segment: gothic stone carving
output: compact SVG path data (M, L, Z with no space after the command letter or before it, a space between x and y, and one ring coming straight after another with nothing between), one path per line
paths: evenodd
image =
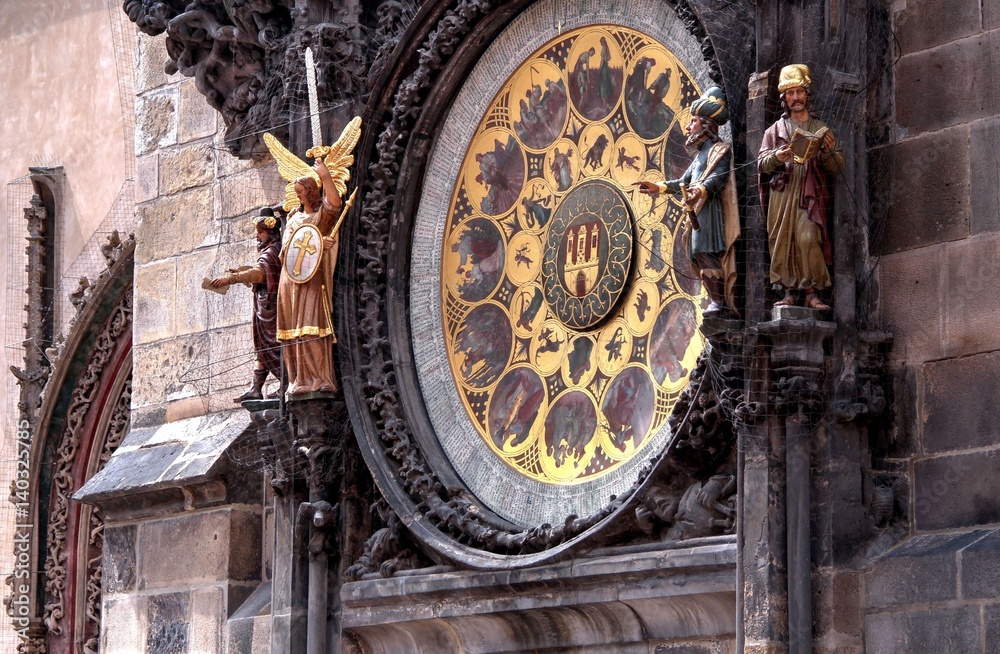
M102 602L102 582L104 539L104 522L99 509L95 506L91 512L88 546L87 571L84 636L86 640L84 646L85 652L97 653L99 648ZM132 383L131 373L116 404L106 432L103 436L103 443L100 456L93 474L102 470L127 433L130 423Z
M103 371L110 360L118 340L131 326L133 295L130 287L124 293L120 303L111 314L95 344L89 363L73 393L67 415L66 425L54 458L47 538L47 554L44 566L46 601L43 620L49 632L56 636L62 634L66 608L64 604L67 576L66 562L68 557L66 534L71 495L74 491L72 470L81 441L81 430L99 387Z
M317 64L318 94L321 110L361 96L367 67L365 42L358 25L323 23L303 27L296 25L294 0L124 0L124 10L141 31L152 36L165 34L168 58L165 71L194 78L196 86L212 107L221 113L226 125L226 144L235 155L246 156L262 150L258 143L259 134L268 130L287 143L289 122L305 115L306 93L304 54L306 47L312 47Z

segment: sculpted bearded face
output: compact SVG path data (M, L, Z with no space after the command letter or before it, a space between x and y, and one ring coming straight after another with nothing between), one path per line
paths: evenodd
M795 113L803 112L807 109L808 101L808 92L806 87L793 87L785 90L784 95L784 101L790 112Z
M698 148L709 136L714 136L717 132L717 128L714 122L710 119L696 115L692 115L686 128L688 135L685 144L690 147Z

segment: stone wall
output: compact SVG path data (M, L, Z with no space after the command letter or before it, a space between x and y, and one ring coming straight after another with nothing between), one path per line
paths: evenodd
M1000 523L1000 430L997 419L1000 403L1000 330L996 325L1000 302L993 288L1000 275L1000 120L996 79L1000 78L1000 1L963 0L945 3L928 0L904 0L894 3L893 16L900 57L895 69L895 128L889 225L880 249L880 305L882 321L895 335L893 354L901 381L897 388L896 439L890 446L890 463L910 476L910 540L875 562L867 580L867 648L869 652L924 651L975 652L1000 650L999 605L995 570L1000 569L1000 541L994 531L976 529Z
M167 59L163 37L139 36L136 115L136 154L138 158L135 354L136 386L133 398L133 421L136 426L149 426L231 408L235 389L249 382L253 356L249 324L252 302L250 290L238 285L222 296L201 289L202 279L222 274L230 267L253 263L256 259L254 233L249 217L261 206L277 201L275 167L234 159L221 144L221 119L196 90L194 80L180 75L168 76L162 70Z
M136 77L135 153L137 158L135 313L133 341L134 379L131 432L106 473L83 490L101 501L113 496L144 506L138 518L109 507L109 551L105 559L109 577L129 582L110 586L105 594L102 652L205 652L248 651L251 643L268 642L255 619L267 606L249 596L270 598L262 554L263 524L259 474L251 467L233 466L227 452L240 430L216 438L210 428L235 408L245 422L248 415L232 402L250 380L253 358L250 324L252 297L248 288L236 285L224 296L201 289L203 279L219 276L228 268L256 262L256 243L250 218L262 206L278 201L282 188L274 166L234 159L221 144L221 119L196 89L194 79L163 73L167 57L163 37L139 36ZM177 489L184 496L183 509L177 505Z
M223 652L228 636L226 621L257 587L260 581L260 517L257 511L229 506L144 521L125 521L109 525L105 530L102 652L111 653Z

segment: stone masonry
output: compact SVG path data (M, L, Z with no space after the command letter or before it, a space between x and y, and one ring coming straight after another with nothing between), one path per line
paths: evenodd
M1000 439L996 416L1000 408L1000 332L995 325L1000 303L993 288L1000 273L1000 183L997 153L1000 148L1000 116L996 81L1000 74L1000 2L963 0L945 3L922 0L893 2L893 21L901 52L895 71L895 132L892 145L892 188L888 232L880 245L880 309L883 323L897 335L893 351L898 375L895 437L888 460L910 476L910 539L872 563L866 579L867 613L865 628L868 652L1000 652L1000 614L996 578L1000 563L1000 542L994 529L980 527L1000 522L1000 482L997 475Z

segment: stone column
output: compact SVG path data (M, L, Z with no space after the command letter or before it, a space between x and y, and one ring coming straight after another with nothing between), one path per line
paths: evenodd
M340 651L339 617L331 600L339 595L339 574L331 584L330 569L337 570L335 553L340 529L339 505L332 505L328 500L328 486L339 493L342 425L346 420L343 404L326 394L313 394L287 403L287 417L276 420L267 427L278 461L276 486L281 494L275 501L275 544L274 583L272 589L272 619L271 652L286 654L306 652L316 654L336 653Z
M274 446L277 457L272 485L275 489L274 508L274 537L271 609L271 654L292 654L306 651L308 572L306 557L307 539L302 530L296 530L296 515L300 504L306 499L304 475L295 469L292 453L294 445L290 422L281 417L266 425L267 437Z
M793 309L789 311L776 311L778 319L758 325L758 332L768 336L771 342L770 361L772 371L771 402L776 414L775 429L779 439L783 434L785 445L786 482L784 492L786 499L787 550L788 650L789 654L811 654L813 629L812 592L811 502L810 497L813 436L813 428L823 409L822 383L824 360L824 344L836 331L835 323L820 321L810 318L783 318L783 313L808 314L811 310Z
M766 291L768 262L766 223L757 199L756 170L749 174L744 236L746 264L746 337L742 348L745 369L744 398L738 417L739 456L738 465L739 504L737 514L738 564L737 651L759 653L784 652L787 645L787 589L785 515L785 461L783 432L776 427L776 418L766 413L770 370L766 342L753 327L768 318ZM750 79L747 112L747 154L755 158L771 115L769 110L776 93L774 76L764 69ZM761 47L776 48L773 34L766 42L760 40L760 33L771 34L772 30L763 28L776 22L777 7L765 0L760 6L758 20L758 57Z

